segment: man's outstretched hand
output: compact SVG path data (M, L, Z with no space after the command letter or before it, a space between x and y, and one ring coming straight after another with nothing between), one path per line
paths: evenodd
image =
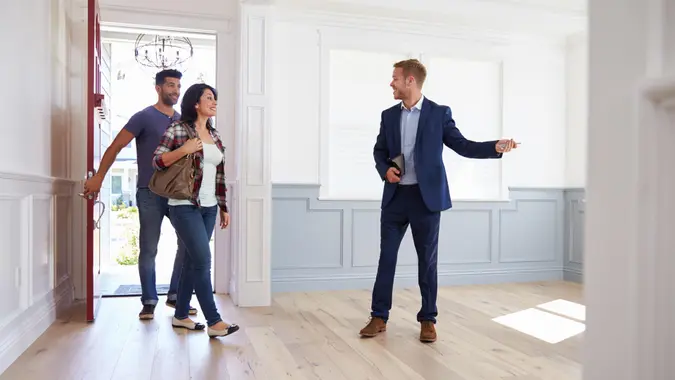
M497 142L495 146L495 149L497 153L505 153L517 148L519 144L512 139L502 139Z

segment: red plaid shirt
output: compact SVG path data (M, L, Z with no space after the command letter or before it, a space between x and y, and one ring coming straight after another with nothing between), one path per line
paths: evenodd
M153 166L155 170L162 171L168 169L162 159L163 154L180 148L189 138L187 128L190 128L192 135L196 137L197 133L195 129L190 123L182 121L174 121L167 129L154 153ZM223 211L228 212L226 200L226 180L224 172L224 160L217 166L216 179L216 186L215 193L219 206ZM193 189L191 202L196 206L200 207L199 200L199 191L201 186L203 175L203 149L194 153L195 163L197 167ZM218 132L211 124L210 119L207 124L207 128L215 144L224 155L225 150Z

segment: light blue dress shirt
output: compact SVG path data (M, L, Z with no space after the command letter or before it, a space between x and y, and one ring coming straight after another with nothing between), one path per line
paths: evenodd
M401 127L401 151L404 155L405 167L405 173L402 177L399 183L403 185L410 185L417 184L417 180L414 157L415 153L415 145L422 105L424 99L423 95L418 102L410 109L407 109L401 101L401 118L400 123Z

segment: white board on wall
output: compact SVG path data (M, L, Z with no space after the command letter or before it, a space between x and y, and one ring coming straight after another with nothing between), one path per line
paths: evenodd
M329 52L329 148L328 157L329 183L321 185L328 187L326 195L331 198L364 199L380 199L382 191L382 182L375 168L373 153L373 148L380 126L381 112L397 103L389 86L392 79L393 63L407 57L393 53L371 52L356 50L344 50L336 49Z
M328 160L329 180L324 193L328 198L351 199L380 199L382 191L382 182L374 168L373 147L380 125L381 112L397 103L389 86L394 63L408 57L400 54L354 50L335 49L330 51L329 98L329 129ZM450 105L458 120L458 125L467 138L479 141L499 138L501 129L501 67L499 62L462 60L430 56L426 59L428 66L428 79L424 86L424 95L440 104ZM443 157L446 167L453 197L468 199L498 199L501 195L501 167L498 160L471 160L463 158L446 148Z
M451 108L456 126L467 139L475 141L487 141L501 138L502 128L502 78L501 63L497 61L460 59L437 56L422 56L422 60L427 68L428 75L423 91L426 96L437 103ZM502 194L501 160L486 160L470 159L460 156L450 149L445 147L443 156L452 198L464 199L500 199Z

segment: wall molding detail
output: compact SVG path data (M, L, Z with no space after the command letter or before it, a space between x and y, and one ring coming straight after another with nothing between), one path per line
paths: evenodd
M240 194L236 202L230 204L233 221L233 270L231 275L229 292L235 304L242 307L271 305L270 280L270 247L271 209L271 130L269 126L271 118L270 97L271 67L270 38L273 28L271 7L242 4L240 11L238 54L238 71L236 126L236 147L241 147L237 160L238 174L234 191Z
M14 319L15 322L5 326L0 331L0 374L3 372L50 327L59 315L70 307L73 301L73 285L69 278L64 278L56 289L47 293L38 300L30 307L19 314Z
M564 277L565 281L583 282L583 265L585 217L585 191L582 189L569 189L565 191L565 204L566 212L565 231L566 237L565 242Z
M0 290L5 297L0 308L0 373L4 372L56 319L58 313L71 305L74 297L73 275L74 238L76 234L74 206L79 200L75 195L77 181L40 175L27 175L15 173L0 172Z
M580 282L583 257L583 189L548 188L544 189L510 188L510 201L454 201L453 209L443 213L439 245L439 285L447 285L554 280L566 279ZM379 201L319 200L319 185L275 184L273 188L272 285L273 291L335 290L372 287L376 272L379 253ZM396 286L417 286L417 258L409 231L402 243L398 260Z

